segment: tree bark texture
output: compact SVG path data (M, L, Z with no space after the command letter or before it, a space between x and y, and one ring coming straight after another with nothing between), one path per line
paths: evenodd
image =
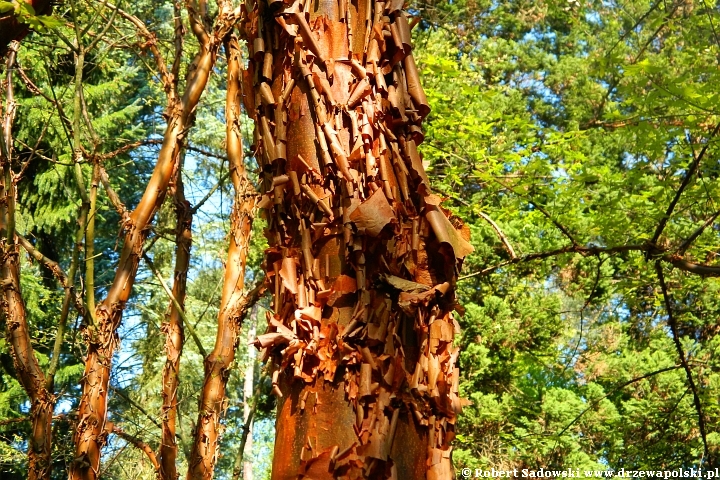
M246 262L257 196L254 188L246 176L240 129L240 48L236 37L232 34L225 43L228 66L226 114L226 131L227 153L230 164L230 174L235 192L235 200L231 221L230 241L218 317L216 342L213 350L205 359L205 377L199 403L199 416L196 428L193 448L189 464L188 479L211 479L217 458L217 446L221 428L220 420L226 405L226 388L231 366L234 360L242 321L250 304L250 296L243 293Z
M16 106L13 93L12 73L19 44L14 40L9 47L6 65L7 71L4 110L2 117L2 138L0 142L0 251L1 258L0 271L0 285L2 289L0 300L0 314L5 325L6 337L11 349L15 370L20 381L30 400L30 417L32 430L28 439L28 476L30 480L50 478L51 470L52 431L51 426L55 398L46 388L45 375L40 367L33 348L27 318L27 314L20 287L20 247L17 242L15 230L15 180L12 170L12 158L13 144L12 129Z
M278 0L255 1L244 28L252 54L244 80L246 109L255 121L255 146L263 175L263 197L260 204L269 225L266 234L269 240L264 267L274 295L274 315L268 317L269 330L255 342L276 365L272 383L279 400L272 479L419 479L440 480L453 478L450 459L455 420L463 404L458 395L458 350L451 344L459 327L453 316L455 283L463 258L472 251L467 229L440 206L442 200L433 194L416 145L423 141L421 121L430 112L411 50L410 25L401 0L298 0L291 4Z
M88 347L82 385L83 391L78 409L78 423L75 433L76 453L70 469L70 478L74 480L89 480L97 478L100 461L100 451L106 440L107 431L104 427L107 415L107 397L112 358L118 341L117 332L125 306L133 286L144 242L147 237L152 219L164 200L171 180L176 173L182 144L194 120L194 112L201 95L205 88L222 40L235 23L241 11L232 11L228 2L219 2L219 12L214 25L209 25L206 17L200 15L191 2L187 2L191 28L200 43L200 49L189 66L185 92L181 98L172 92L170 76L162 59L155 55L158 69L169 94L169 102L167 110L167 126L155 168L141 199L124 224L124 241L115 277L104 300L97 306L94 325L85 326L84 333Z
M162 326L165 337L165 345L166 361L162 375L162 436L159 451L160 478L167 480L176 480L178 476L176 465L178 449L176 439L176 429L178 401L178 393L180 362L185 338L181 313L171 300L167 320ZM177 223L176 228L176 246L175 269L172 293L180 307L184 309L186 294L187 276L190 264L190 252L192 241L192 212L190 206L185 197L181 171L179 168L175 184L175 206Z

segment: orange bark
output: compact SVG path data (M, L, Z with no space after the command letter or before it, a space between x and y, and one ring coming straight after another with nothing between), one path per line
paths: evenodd
M50 479L52 434L51 424L55 398L45 387L45 376L39 365L32 345L25 306L20 287L19 247L15 231L15 202L16 196L15 179L12 170L12 156L13 146L12 129L16 104L13 95L12 72L19 43L13 41L9 49L7 61L7 86L0 144L0 253L1 257L0 270L0 284L2 288L2 297L0 297L0 314L5 325L7 339L11 349L16 373L31 402L30 418L32 425L28 448L28 476L29 480Z
M232 34L225 43L228 67L226 114L226 139L231 178L235 191L235 200L231 221L230 242L219 311L215 347L205 360L205 378L199 402L199 414L187 479L212 479L217 454L217 445L221 427L220 418L224 409L226 386L238 342L238 337L243 319L251 302L250 297L243 294L245 269L252 225L257 196L245 173L240 128L240 51L237 38Z
M184 342L184 331L181 313L171 300L169 308L170 312L166 321L162 327L166 337L165 343L166 361L162 375L162 436L159 452L160 478L167 480L176 480L178 476L176 466L177 453L176 430L180 360ZM172 293L180 306L184 308L186 293L187 276L190 263L190 252L192 241L192 212L189 204L185 198L181 171L179 170L177 176L175 188L175 205L177 222L176 231L176 251L175 270Z
M264 265L270 287L274 289L274 312L267 332L256 341L276 367L272 382L279 401L272 480L317 479L415 479L446 480L453 477L450 458L455 419L463 404L458 395L457 350L451 345L456 329L454 287L463 258L472 250L462 224L440 207L441 199L433 194L416 145L422 142L421 122L429 111L411 49L410 28L401 1L341 0L302 1L271 0L256 2L245 26L252 52L246 77L246 108L255 121L256 146L263 173L263 213L267 217L269 246Z
M228 2L220 2L218 16L212 31L206 31L203 21L188 2L192 30L200 42L200 49L189 68L185 92L181 99L171 93L167 113L167 126L155 168L139 203L129 216L129 224L125 225L124 241L115 277L104 300L96 308L96 324L87 326L84 332L88 347L82 386L83 391L78 409L78 423L75 433L75 457L70 469L70 478L74 480L89 480L97 478L100 461L101 449L108 435L104 425L107 419L107 397L112 358L117 344L117 329L121 321L124 308L132 290L144 242L149 231L148 227L165 198L170 181L175 173L178 165L179 154L186 131L192 126L195 108L206 86L210 73L215 62L219 45L235 22L240 11L231 11ZM169 76L162 59L156 57L164 79ZM171 82L165 81L167 89Z

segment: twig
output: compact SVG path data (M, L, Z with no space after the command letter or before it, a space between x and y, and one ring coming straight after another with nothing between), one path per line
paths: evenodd
M53 274L64 288L70 290L75 302L75 308L83 315L84 308L81 300L74 293L74 286L59 264L47 257L38 250L35 247L32 243L20 234L16 234L19 243L34 259L40 263Z
M140 412L152 423L159 429L161 428L160 423L143 408L143 407L133 400L120 389L112 386L109 387L120 397L126 401Z
M709 453L706 435L706 431L705 418L697 388L680 341L677 324L672 311L670 298L664 276L661 263L656 260L655 267L663 296L668 319L668 324L671 330L674 343L682 366L685 371L689 386L693 394L694 404L698 417L698 425L704 448L704 458L707 458Z
M677 251L678 255L683 255L686 251L691 245L703 232L708 226L712 225L716 218L720 215L720 211L717 211L710 217L699 227L679 246Z
M191 214L195 214L209 199L222 185L229 175L229 171L228 171L223 173L223 174L218 181L206 194L191 210Z
M705 144L699 154L695 157L693 161L687 169L684 178L673 199L667 209L663 217L660 221L655 231L651 241L652 244L656 244L659 239L682 194L692 178L695 174L710 144L710 140L717 134L720 129L720 123L718 123L709 136Z
M547 218L570 240L573 245L577 245L578 243L568 229L561 224L556 220L540 205L529 199L529 203L539 211Z
M126 207L121 200L110 184L108 176L106 171L102 164L99 164L99 174L101 182L105 189L109 199L122 219L125 226L129 226L132 222L130 215Z
M160 475L160 466L153 450L149 445L138 438L125 432L122 428L115 425L111 422L107 422L106 428L113 433L145 453L154 467L156 474L159 479L163 479Z
M184 310L175 297L160 273L157 269L152 261L146 253L143 253L143 258L160 283L163 289L172 302L174 306L177 310L182 320L184 325L188 330L199 351L203 358L207 357L207 352L203 346L198 335L191 322L187 318Z
M701 276L714 277L720 276L720 266L705 265L691 262L677 255L670 254L654 245L647 244L625 245L609 247L571 245L545 252L533 253L502 262L478 271L459 277L457 281L490 274L502 267L534 260L543 259L568 253L577 253L586 256L604 253L610 254L634 251L646 252L650 256L657 256L658 259L671 264L678 269Z
M578 415L559 432L555 436L559 438L573 425L579 421L586 413L596 407L600 402L616 392L631 384L658 374L682 368L681 364L660 369L643 375L639 377L636 377L616 387L606 394L598 399L590 403L590 405Z
M507 238L498 225L486 214L478 210L478 215L480 216L490 224L497 234L510 255L512 259L516 259L517 256L512 246Z

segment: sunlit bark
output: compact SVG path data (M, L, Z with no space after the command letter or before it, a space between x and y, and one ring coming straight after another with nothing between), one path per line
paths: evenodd
M274 390L280 398L272 478L276 480L349 478L452 479L450 457L455 420L462 403L458 395L457 349L451 345L456 331L454 286L462 259L472 250L464 226L440 207L441 199L433 194L416 146L423 140L420 124L429 111L412 54L409 22L401 1L341 0L297 1L290 5L279 0L256 1L245 26L252 55L245 80L246 108L255 121L255 142L263 174L261 206L269 224L265 268L274 297L274 314L269 320L269 331L256 341L275 365Z
M247 297L243 292L246 262L257 196L253 187L246 176L240 129L240 50L236 36L231 36L225 44L228 66L226 113L226 133L227 153L230 164L230 174L235 192L235 200L231 221L228 256L226 263L224 281L217 323L217 334L214 350L205 358L205 377L199 403L199 414L187 479L211 479L218 455L217 446L221 429L220 420L225 407L227 382L237 346L242 321L252 301L257 298L257 291Z
M2 129L0 141L0 256L0 283L2 287L2 297L0 297L0 314L5 325L7 340L10 346L16 374L30 400L30 417L32 425L28 443L28 476L30 480L50 478L51 466L52 432L51 425L54 403L53 395L47 390L45 376L38 363L33 347L27 320L27 314L20 287L20 247L17 241L15 229L15 210L16 190L12 164L13 141L12 130L16 106L13 92L12 73L19 44L13 41L9 48L6 65L6 85L2 113Z
M208 31L192 3L187 3L192 31L200 41L200 49L189 68L185 91L182 97L171 95L167 111L167 126L155 168L139 203L129 215L125 226L124 241L114 279L108 290L106 298L96 307L95 324L86 326L84 333L88 347L82 386L83 391L78 408L78 423L75 434L75 457L70 470L70 479L96 479L99 470L101 450L107 435L104 425L107 420L107 397L112 358L118 341L117 330L134 283L144 242L155 214L164 201L170 182L178 167L179 153L187 130L193 123L195 109L204 90L216 59L218 48L240 12L231 10L227 2L221 2L218 15L212 30ZM170 77L163 62L156 56L164 80Z

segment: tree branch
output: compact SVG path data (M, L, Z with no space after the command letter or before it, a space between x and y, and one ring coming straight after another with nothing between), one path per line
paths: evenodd
M710 144L710 140L717 134L720 129L720 123L718 123L709 136L705 144L700 152L693 160L693 161L687 169L684 178L673 199L667 209L663 217L660 221L652 237L651 244L656 244L672 214L681 196L695 174Z
M512 259L516 259L517 256L512 246L507 238L500 228L488 215L484 213L479 211L478 214L480 216L490 224L497 234L510 255Z
M147 254L143 253L143 258L153 273L160 283L163 289L175 307L183 322L183 324L188 330L199 351L203 358L207 357L207 352L203 346L198 335L191 322L187 318L183 308L173 294L159 271L155 266L153 262Z
M633 251L645 252L650 256L655 256L660 260L671 264L678 269L701 276L712 277L720 277L720 266L714 266L694 263L684 259L678 255L670 254L654 245L647 244L625 245L610 247L571 245L545 252L533 253L511 259L458 278L458 282L475 277L488 275L505 266L536 260L548 258L568 253L578 253L584 256L598 255L602 253L611 254Z
M153 466L159 479L161 479L159 471L161 469L153 449L149 445L138 438L125 432L122 428L115 425L111 422L107 422L106 429L126 441L146 454Z
M40 263L54 275L65 290L69 289L74 300L75 306L78 311L83 315L84 309L81 299L74 293L74 286L59 264L47 257L34 247L31 242L21 235L17 233L17 239L20 244L34 259Z
M688 383L693 395L694 404L698 417L698 425L704 448L704 458L707 458L709 453L706 435L706 431L705 418L697 388L690 367L687 362L686 356L681 344L678 332L677 324L672 311L671 303L664 276L661 263L656 260L655 267L662 292L668 318L668 324L671 330L674 344L678 354L681 365L685 371Z
M720 209L710 217L699 227L678 247L677 254L679 255L683 255L691 245L704 231L708 226L712 225L715 220L720 214Z

